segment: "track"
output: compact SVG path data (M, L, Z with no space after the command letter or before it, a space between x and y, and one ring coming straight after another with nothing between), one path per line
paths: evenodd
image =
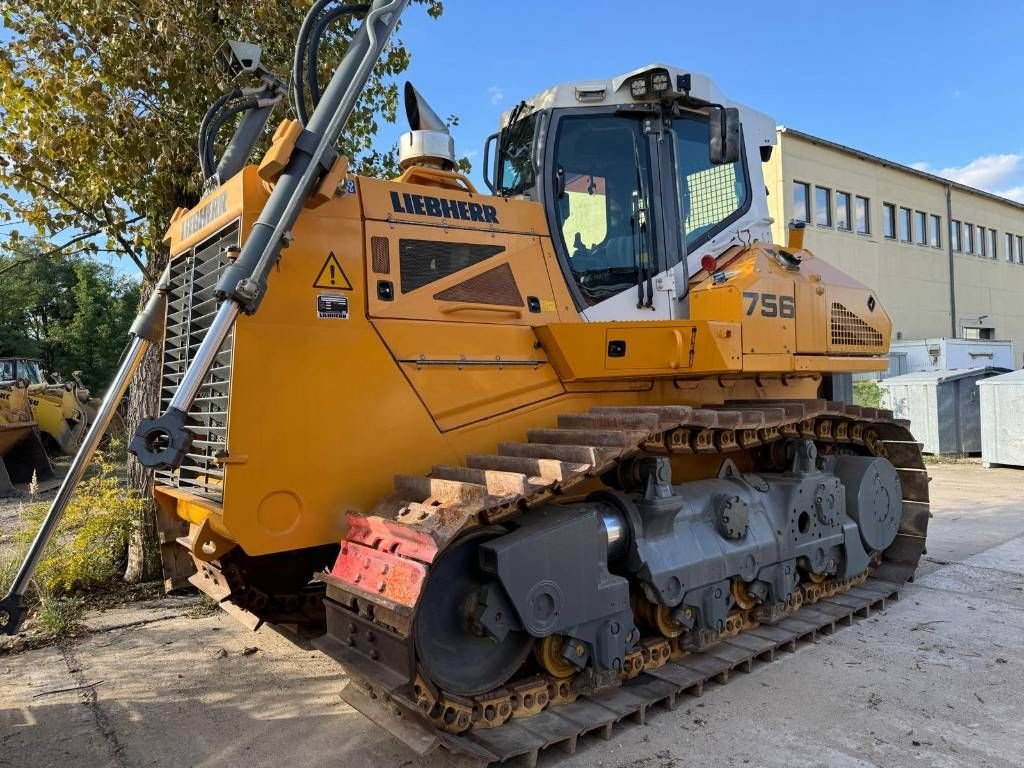
M559 744L572 752L579 737L594 731L605 735L623 718L645 719L648 708L661 704L671 707L680 693L701 692L708 681L726 682L733 669L750 670L756 660L772 660L774 653L880 608L910 579L923 552L929 515L927 479L919 448L904 424L887 412L817 400L739 403L699 410L681 406L595 409L592 413L561 416L558 429L530 431L527 443L503 444L495 456L469 456L466 467L436 467L430 478L396 477L396 495L382 502L371 517L352 517L353 526L333 575L326 575L328 633L318 642L322 649L345 664L359 683L350 684L343 695L355 707L421 752L438 745L484 764L523 756L533 765L540 751ZM804 583L801 605L786 606L786 617L768 626L741 615L718 643L701 652L681 653L662 638L647 641L617 688L578 695L561 681L543 676L514 680L507 687L470 699L446 695L418 676L413 689L407 684L417 673L409 630L419 589L437 555L463 530L515 517L637 453L730 454L787 438L813 438L824 451L845 448L888 458L897 468L903 487L903 515L896 541L876 557L868 572L848 582Z

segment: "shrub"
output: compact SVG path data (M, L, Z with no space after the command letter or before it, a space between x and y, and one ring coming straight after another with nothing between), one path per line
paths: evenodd
M853 382L853 388L854 404L865 407L877 408L881 407L882 391L877 382L872 380L863 380Z
M44 595L59 595L96 588L118 577L124 566L128 541L144 510L146 502L124 486L121 468L113 459L120 454L115 445L111 451L96 454L93 473L80 484L72 499L35 575L37 589ZM39 528L49 506L46 502L25 506L24 525L17 536L22 548L26 547Z

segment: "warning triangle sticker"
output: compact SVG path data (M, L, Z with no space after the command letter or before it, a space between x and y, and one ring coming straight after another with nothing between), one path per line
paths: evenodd
M331 251L317 275L313 284L313 288L319 288L343 290L352 290L352 285L343 270L335 254Z

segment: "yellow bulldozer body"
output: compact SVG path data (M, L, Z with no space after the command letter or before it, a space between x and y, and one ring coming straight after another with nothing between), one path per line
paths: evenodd
M400 180L349 179L348 193L304 210L270 279L272 288L257 314L238 319L226 371L225 422L207 443L202 488L180 480L183 469L160 476L156 492L163 509L208 532L193 539L197 559L211 559L235 543L252 556L338 542L345 535L347 511L366 512L391 492L395 473L425 474L438 464L460 465L468 454L493 452L498 444L523 439L529 429L554 427L558 415L598 406L713 405L733 400L815 399L823 372L884 370L892 323L872 292L802 249L788 255L802 260L799 271L787 267L779 246L757 242L735 247L718 261L730 278L721 284L703 271L691 279L689 319L630 322L582 322L569 294L552 246L542 205L528 201L479 195L460 175L413 167ZM185 270L198 253L234 225L244 238L266 201L270 187L251 166L172 222L168 237L173 257ZM446 255L460 249L477 254L475 262L456 268ZM166 358L165 373L171 385L184 366ZM447 217L416 215L437 206L442 199Z

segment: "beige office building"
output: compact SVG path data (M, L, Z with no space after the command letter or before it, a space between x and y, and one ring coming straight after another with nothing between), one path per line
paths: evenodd
M1013 340L1017 365L1024 350L1024 205L789 128L778 128L779 145L764 168L776 243L787 241L787 222L797 218L807 222L805 246L876 291L894 322L894 340L948 337Z

